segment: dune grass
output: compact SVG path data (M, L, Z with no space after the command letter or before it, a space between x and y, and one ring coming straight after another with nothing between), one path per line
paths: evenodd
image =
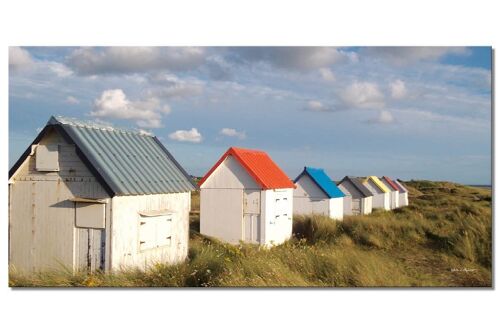
M261 248L255 245L242 244L235 246L199 235L198 197L194 196L189 255L185 263L174 265L157 264L144 271L132 269L111 273L95 273L60 271L38 273L28 276L14 272L10 272L10 285L15 287L64 286L91 287L400 287L421 286L452 287L492 286L492 236L491 191L487 189L468 187L446 182L411 181L406 184L410 191L410 206L386 212L377 210L372 215L347 217L342 221L336 221L320 216L294 216L294 235L288 242L270 249Z

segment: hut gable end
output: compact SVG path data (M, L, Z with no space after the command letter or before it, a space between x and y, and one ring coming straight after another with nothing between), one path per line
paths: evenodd
M339 188L345 192L349 193L353 198L360 198L364 197L363 193L357 189L353 183L349 180L346 180L339 184Z
M311 178L308 174L303 174L295 183L297 187L295 191L298 196L309 197L315 199L330 199L325 193Z
M30 180L48 180L69 179L84 181L90 181L95 180L91 172L76 153L75 145L66 141L61 134L54 129L49 129L37 144L31 150L31 154L27 156L11 179L15 181ZM57 156L59 171L40 171L37 167L37 155L41 151L37 148L43 146L55 147L57 150Z
M225 159L206 180L203 185L203 188L234 189L251 189L260 190L260 187L234 157L229 154Z

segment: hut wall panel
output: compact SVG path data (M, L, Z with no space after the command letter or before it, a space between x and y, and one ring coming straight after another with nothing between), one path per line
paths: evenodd
M343 199L343 211L344 215L352 215L352 196L350 195L346 195Z
M202 188L200 199L200 232L205 235L217 238L236 245L242 239L243 233L243 189L220 189ZM262 203L263 198L260 199Z
M313 210L312 203L311 199L307 197L302 197L294 196L293 202L293 206L294 214L303 215L309 215L313 214Z
M11 266L20 271L31 271L33 268L33 251L32 242L35 222L34 217L35 215L33 197L35 193L36 182L18 182L9 186L10 192L9 231L9 262Z
M154 263L176 263L186 260L188 249L189 225L189 214L191 202L190 192L181 193L159 194L135 196L119 196L112 199L111 259L112 269L119 269L120 267L135 266L143 269ZM140 212L158 211L161 210L168 210L173 211L172 231L172 238L169 245L141 251L139 247L139 230Z
M329 201L329 217L333 219L340 220L342 220L344 215L344 198L331 198Z
M293 189L278 189L276 190L267 190L262 192L262 202L263 202L261 214L262 228L261 243L264 245L276 245L282 243L291 237L292 232L293 210ZM276 199L280 199L278 206Z
M406 192L402 192L404 193L399 193L399 198L400 206L407 206L409 204L408 199L408 193Z
M74 182L66 183L62 181L17 181L10 186L11 195L10 214L10 264L17 269L24 271L38 271L52 269L60 269L64 266L69 269L79 267L80 248L79 239L80 228L75 228L75 203L69 200L76 196L81 196L101 198L105 198L106 194L100 183L86 182ZM106 223L109 224L109 205L106 205ZM80 255L87 256L86 251Z
M363 215L371 214L372 213L373 205L373 200L374 196L369 196L371 197L368 197L361 199L361 210Z

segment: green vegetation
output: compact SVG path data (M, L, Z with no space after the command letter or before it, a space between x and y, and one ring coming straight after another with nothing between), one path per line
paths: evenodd
M155 265L145 272L138 270L127 270L111 274L97 273L46 272L27 277L11 271L10 286L164 287L197 286L333 286L337 287L412 286L444 286L467 287L492 285L492 235L491 190L444 182L412 181L406 184L410 191L410 206L397 209L389 212L377 211L368 216L347 217L341 222L318 216L297 216L294 222L294 237L284 244L266 250L253 245L230 245L199 235L199 199L196 193L193 197L193 215L190 222L192 227L188 260L184 263L172 266L161 264Z

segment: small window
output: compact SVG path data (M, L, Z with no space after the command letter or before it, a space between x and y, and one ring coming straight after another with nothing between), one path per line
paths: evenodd
M141 215L139 221L139 250L142 251L165 246L170 246L172 241L172 236L171 232L173 220L173 215L146 216Z
M42 171L46 172L59 171L58 145L39 145L36 149L36 167L35 165L37 171Z

